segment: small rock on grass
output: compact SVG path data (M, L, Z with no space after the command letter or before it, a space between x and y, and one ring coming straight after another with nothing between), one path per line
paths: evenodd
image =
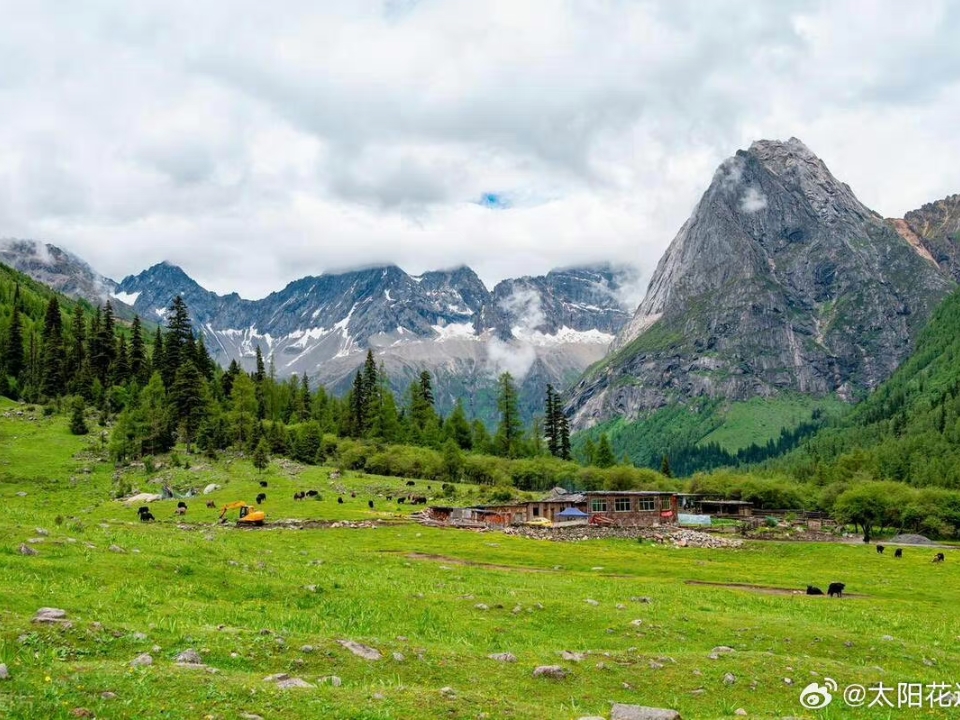
M184 651L175 657L175 661L182 664L199 665L203 663L202 658L198 652L192 648Z
M105 691L100 694L101 699L106 700L112 700L117 698L116 694L110 691Z
M300 648L300 652L307 654L313 653L315 651L315 647L311 645L305 645Z
M342 680L339 676L333 675L331 676L326 676L318 678L318 683L322 685L329 685L333 687L342 687Z
M279 674L270 675L264 678L264 682L270 683L277 682L289 679L290 676L286 673L277 673Z
M126 551L118 545L113 544L108 547L108 550L111 552L121 554L125 553Z
M280 689L311 688L314 688L314 685L299 678L288 678L290 679L282 680L276 683L276 687Z
M243 713L239 716L241 720L264 720L263 717L256 714L250 713Z
M566 661L576 662L580 662L584 659L585 655L582 653L577 652L563 651L561 654L561 658Z
M634 705L618 704L614 704L611 709L610 720L681 720L681 716L676 710L659 708L654 708Z
M735 684L737 680L736 676L731 673L724 674L723 683L727 686Z
M511 653L496 653L488 656L489 659L499 662L509 663L513 663L517 662L517 657Z
M554 679L562 679L568 676L569 672L563 667L553 665L555 666L539 666L534 669L533 674L534 677L544 677Z
M440 689L440 694L445 698L449 699L453 699L457 697L456 691L451 687L447 686Z
M339 640L338 643L355 655L369 661L374 661L382 659L382 655L380 651L374 648L349 640Z
M90 710L86 708L78 707L71 710L71 716L78 718L95 718L95 714Z
M19 547L19 553L24 556L34 556L38 555L38 551L26 544L21 544Z
M130 662L130 667L141 667L150 666L154 663L152 656L145 653L138 656Z
M11 676L10 675L7 665L4 663L0 663L0 680L9 680Z
M599 606L600 604L599 602L593 599L587 599L585 600L586 604L593 606Z
M739 716L748 716L748 712L743 708L739 708L734 711L734 715Z

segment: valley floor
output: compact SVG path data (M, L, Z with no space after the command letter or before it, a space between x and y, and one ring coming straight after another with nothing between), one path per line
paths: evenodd
M327 468L272 467L267 476L267 519L379 520L377 527L243 530L214 523L218 512L191 498L185 524L174 518L175 500L152 504L158 523L135 523L133 510L112 499L115 471L90 451L98 439L70 437L63 418L19 417L2 407L0 417L0 657L12 676L0 682L0 718L232 718L499 719L609 717L611 702L675 708L688 720L734 717L740 707L752 718L830 718L953 717L957 709L847 708L838 695L825 711L806 711L799 703L801 688L829 677L841 684L888 685L897 704L897 683L960 683L959 557L947 550L947 563L933 565L928 549L907 549L903 560L877 555L871 547L841 544L748 543L740 550L679 549L621 540L551 543L499 534L425 528L403 519L413 509L386 502L380 495L406 488L401 480L353 476L331 482ZM247 461L207 466L196 457L193 468L168 471L174 481L194 472L199 486L218 481L217 504L255 496L259 480ZM730 586L795 589L844 581L851 596L840 600ZM40 607L63 608L70 625L32 622ZM382 659L364 660L339 644L344 639L377 648ZM263 678L281 672L315 687L283 689ZM539 665L559 665L569 673L563 680L533 677ZM191 648L208 668L179 667L174 659ZM292 501L295 490L320 490L323 501ZM132 668L130 662L147 652L153 665ZM517 662L499 662L487 656L511 652ZM20 555L21 543L36 550L35 556ZM318 681L336 675L343 684Z

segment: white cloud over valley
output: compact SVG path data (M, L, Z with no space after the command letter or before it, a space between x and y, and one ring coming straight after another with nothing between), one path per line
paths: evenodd
M960 165L942 159L960 156L960 45L960 9L957 4L794 0L630 2L615 0L492 0L486 4L456 0L255 3L250 0L195 2L0 2L0 237L34 238L63 246L117 279L163 259L173 260L210 289L258 297L301 275L392 261L412 272L467 263L487 281L601 260L633 263L647 276L724 159L759 138L801 138L867 204L889 217L960 190ZM758 193L742 200L745 212L765 199Z

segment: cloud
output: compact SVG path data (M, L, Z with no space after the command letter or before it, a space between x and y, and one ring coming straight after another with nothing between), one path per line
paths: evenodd
M841 0L613 2L578 0L445 0L361 0L345 3L291 0L283 10L251 0L70 5L42 0L5 7L0 36L4 62L0 77L0 236L31 237L70 249L106 275L121 277L165 258L176 262L211 289L258 297L303 274L392 261L413 272L466 263L490 285L502 278L604 260L638 265L647 276L724 159L757 138L802 138L867 204L889 217L960 190L960 167L941 160L960 153L955 121L960 111L960 6L937 0L906 9L896 0ZM734 166L725 168L732 184L742 182Z
M753 214L767 207L767 196L755 187L751 186L746 189L741 199L740 206L741 211L747 214Z
M546 321L546 316L542 309L542 299L538 291L532 288L520 286L508 297L500 301L499 306L508 316L511 326L518 332L522 334L533 332Z
M515 341L507 342L494 338L487 345L487 358L489 370L494 377L508 371L517 381L522 381L531 369L537 357L535 348L530 344Z

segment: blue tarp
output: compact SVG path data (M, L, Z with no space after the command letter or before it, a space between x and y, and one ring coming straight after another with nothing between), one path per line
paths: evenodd
M558 517L565 518L574 518L578 519L589 518L588 514L587 514L576 508L569 508L559 513Z

